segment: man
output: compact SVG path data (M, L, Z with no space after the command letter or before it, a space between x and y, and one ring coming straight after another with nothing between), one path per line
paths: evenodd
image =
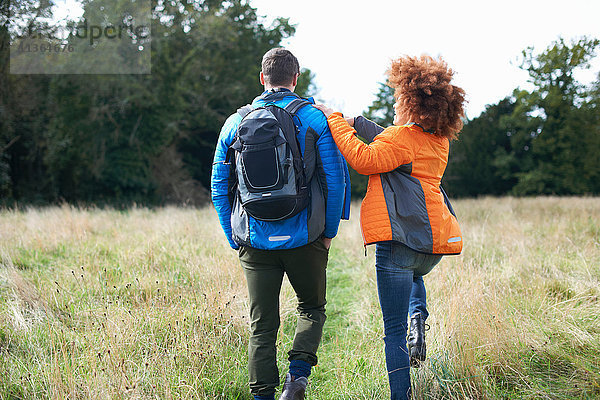
M231 170L227 154L229 146L234 142L242 117L238 112L229 117L222 128L215 152L211 183L212 197L221 225L232 248L239 249L239 258L248 284L251 325L251 335L249 343L249 375L251 392L255 400L274 400L275 389L279 386L279 373L276 360L276 339L280 322L279 311L279 296L283 277L285 272L297 296L299 315L292 349L288 352L290 365L280 400L303 399L311 368L318 363L316 354L321 338L325 317L326 267L331 239L336 236L340 219L349 217L350 184L347 167L333 140L323 113L309 104L297 109L294 117L298 131L297 136L306 166L310 196L309 205L299 213L289 218L273 222L259 221L250 216L241 205L237 195L230 196L230 176L236 172ZM274 47L263 56L260 81L266 90L252 102L253 109L272 103L283 108L298 97L294 92L300 72L298 60L289 50ZM313 105L314 99L307 99Z

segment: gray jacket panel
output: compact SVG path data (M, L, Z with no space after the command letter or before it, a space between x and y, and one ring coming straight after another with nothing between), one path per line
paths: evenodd
M312 151L305 151L305 155L304 159L306 175L310 185L310 199L307 217L308 244L319 238L325 228L326 200L327 186L322 187L320 182L325 179L324 176L323 166L320 162L319 155L316 149L316 143L318 139L318 134L310 126L307 130L305 138L305 149L315 149Z
M387 173L380 174L387 208L390 219L392 231L392 240L403 243L413 249L418 249L425 252L433 252L433 238L431 227L425 202L425 195L418 179L398 170L395 170Z

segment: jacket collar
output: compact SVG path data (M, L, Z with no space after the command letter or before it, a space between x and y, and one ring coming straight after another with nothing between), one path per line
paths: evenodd
M424 132L431 134L435 134L435 132L431 130L426 130L423 126L419 124L414 122L411 122L406 124L403 126L410 127L415 126L419 128Z
M254 100L275 101L280 100L286 97L291 96L299 98L300 96L286 88L276 88L274 89L266 90L259 96Z
M291 96L297 98L302 98L299 95L285 88L278 88L265 91L260 95L253 100L252 104L255 105L257 101L274 102ZM304 99L308 101L313 104L315 104L315 101L313 97L307 97L302 99Z
M271 88L273 89L265 90L263 93L263 95L270 93L287 92L292 93L292 91L286 88Z

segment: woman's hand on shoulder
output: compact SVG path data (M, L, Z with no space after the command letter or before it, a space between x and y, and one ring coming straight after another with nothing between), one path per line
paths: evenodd
M325 117L327 118L335 111L326 105L321 103L318 103L314 105L314 107L320 110L324 113ZM348 118L349 117L344 117L344 118L349 125L353 127L354 125L354 117Z
M335 111L326 105L321 103L318 103L314 105L314 107L320 110L324 113L325 117L327 118Z

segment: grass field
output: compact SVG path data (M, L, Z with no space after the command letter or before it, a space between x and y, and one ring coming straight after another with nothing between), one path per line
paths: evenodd
M246 349L249 334L245 282L234 251L228 247L213 209L134 209L123 211L62 207L0 212L0 399L251 399L247 386ZM422 369L413 371L414 399L600 399L600 198L488 198L454 201L466 243L462 256L447 257L425 278L430 308L427 361ZM355 204L351 221L341 224L339 236L333 242L328 269L328 315L318 366L314 369L306 398L316 400L389 399L384 361L381 316L377 300L374 269L374 247L369 247L365 258ZM278 339L279 365L283 378L295 323L295 299L287 282L282 293L282 328Z

